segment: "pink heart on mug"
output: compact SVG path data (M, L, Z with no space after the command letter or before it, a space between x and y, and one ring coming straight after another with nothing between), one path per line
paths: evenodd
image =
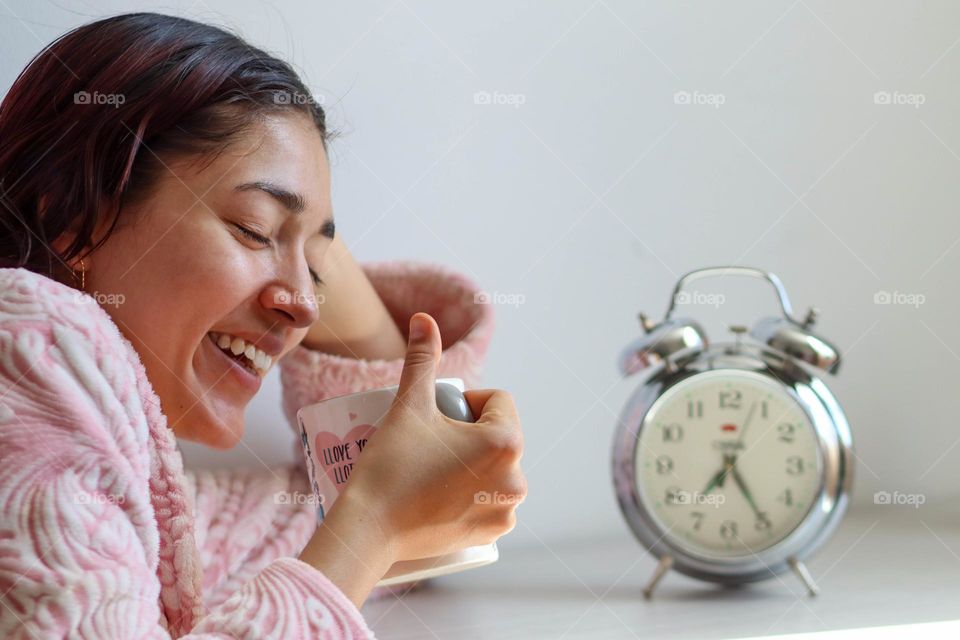
M334 486L339 486L348 480L352 467L360 453L361 449L377 429L373 424L362 424L351 429L341 438L334 434L326 431L319 432L315 438L315 447L314 454L330 480Z

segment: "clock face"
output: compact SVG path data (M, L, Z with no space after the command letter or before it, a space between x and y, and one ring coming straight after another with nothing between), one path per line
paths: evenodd
M749 556L782 540L803 521L821 490L823 461L816 432L807 414L789 391L775 380L753 372L734 370L715 370L694 375L670 387L653 405L643 421L635 457L637 485L643 504L673 545L710 557Z

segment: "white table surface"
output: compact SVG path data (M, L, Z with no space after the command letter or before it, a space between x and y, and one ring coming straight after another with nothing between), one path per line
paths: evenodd
M379 639L419 638L602 639L625 638L734 638L960 619L960 506L923 507L891 506L852 509L831 541L806 563L821 588L821 595L810 599L792 573L744 588L723 588L689 579L673 571L663 579L652 601L644 601L641 591L656 563L626 531L588 538L547 541L523 548L501 548L501 560L497 564L432 580L425 588L364 605L363 612Z

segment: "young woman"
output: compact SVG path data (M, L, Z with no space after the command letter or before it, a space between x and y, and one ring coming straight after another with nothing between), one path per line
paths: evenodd
M467 392L477 425L454 422L437 411L432 388L437 374L476 383L493 324L489 305L474 304L475 285L457 273L418 263L381 263L358 267L333 231L325 115L288 65L215 27L157 14L129 14L102 20L71 31L42 51L19 76L0 108L0 489L0 638L312 638L371 637L358 608L390 564L493 541L515 526L514 504L475 503L477 490L524 496L519 423L510 394L495 389ZM244 409L272 367L280 366L288 426L277 428L298 447L291 420L299 407L334 395L401 382L398 398L353 471L351 481L320 526L308 500L277 500L275 495L310 495L305 468L185 473L175 436L223 449L237 445L244 429Z

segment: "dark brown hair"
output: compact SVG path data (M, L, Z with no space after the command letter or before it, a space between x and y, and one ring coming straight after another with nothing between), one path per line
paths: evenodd
M52 276L65 269L65 262L98 248L115 228L123 206L148 192L166 159L178 154L217 154L259 118L272 113L298 111L313 119L325 142L328 136L324 113L289 64L254 47L223 29L178 17L149 13L134 13L107 18L70 31L42 50L19 75L0 106L0 267L23 267ZM61 253L51 248L51 244L69 230L76 236ZM107 231L97 238L93 235L104 224Z

